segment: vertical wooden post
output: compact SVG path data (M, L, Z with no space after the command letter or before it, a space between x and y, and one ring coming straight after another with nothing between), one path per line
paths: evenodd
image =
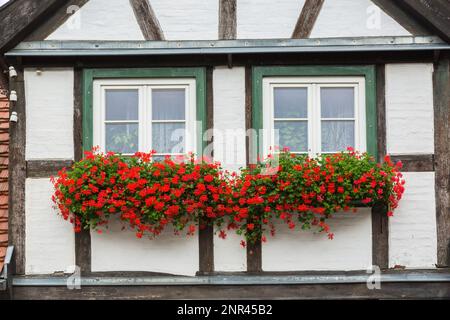
M435 69L433 78L434 96L434 117L435 139L435 182L436 204L437 242L437 261L439 267L450 267L450 177L450 95L450 60L448 56L439 60L435 65Z
M251 273L262 272L262 246L261 239L260 239L254 243L247 243L247 272ZM252 91L252 70L251 66L246 66L245 71L245 85L246 97L245 101L246 107L245 106L246 127L247 133L249 129L253 129L253 123L252 112L253 108ZM252 158L251 151L252 139L257 137L251 136L253 137L247 136L246 143L247 167L250 163L250 159Z
M74 146L74 161L80 161L83 157L82 132L83 92L83 70L78 67L74 69L74 128L73 136ZM76 265L79 267L82 274L89 274L91 271L91 239L90 230L82 230L82 232L75 234L75 247Z
M389 221L387 213L388 209L386 205L383 204L379 204L372 208L372 263L382 269L387 269L389 266ZM376 83L377 89L377 112L378 156L378 161L382 163L387 152L386 141L386 111L385 88L385 65L379 65L376 67L377 75L377 79Z
M199 274L206 274L214 272L214 227L206 224L205 227L199 230ZM212 130L214 126L214 112L213 89L213 67L208 67L206 71L206 93L207 115L207 123L206 127L208 131ZM213 143L213 136L209 142L209 143Z
M10 122L9 168L9 224L8 233L10 244L14 246L14 260L16 268L15 273L19 275L25 274L25 226L26 222L25 215L25 194L26 172L25 147L26 145L26 108L24 78L24 69L20 66L16 66L18 76L10 82L10 90L17 91L17 102L11 102L10 112L17 112L18 120L16 123Z

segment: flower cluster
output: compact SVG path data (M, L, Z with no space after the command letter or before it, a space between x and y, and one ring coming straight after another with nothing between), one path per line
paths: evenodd
M341 211L355 210L359 207L369 207L380 203L387 204L389 209L388 215L392 217L393 211L398 205L404 191L404 181L400 172L401 162L394 165L388 155L383 164L376 163L368 154L360 154L351 148L346 152L314 158L306 156L297 156L285 150L275 157L271 156L265 161L253 167L243 170L241 176L236 180L233 195L236 205L233 211L233 219L240 227L240 233L244 233L249 241L261 240L266 242L264 231L269 230L271 234L275 235L274 219L279 219L287 223L290 229L300 228L305 230L316 226L319 231L327 233L330 240L334 236L326 222L334 214Z
M333 235L326 221L336 212L354 210L362 206L373 206L381 202L389 207L389 216L398 205L404 191L404 181L400 172L401 163L393 164L388 155L381 165L367 154L361 154L350 148L347 152L313 158L291 154L286 150L246 169L239 174L230 175L222 170L219 164L202 159L196 160L192 155L173 159L167 158L161 162L152 161L153 153L138 153L130 157L112 153L86 152L85 158L68 169L61 170L57 177L52 179L55 189L53 200L64 218L73 224L76 232L87 229L101 230L113 216L117 216L136 232L138 239L145 234L157 236L169 225L178 233L187 228L187 234L193 235L197 229L209 225L216 225L220 237L225 238L227 230L235 230L250 242L266 241L266 231L275 234L274 220L282 220L292 229L300 228L305 229L315 227L332 239Z
M167 158L161 162L151 162L153 153L136 153L132 158L111 153L103 154L95 152L86 152L84 159L68 170L62 170L56 178L52 178L55 189L53 200L66 220L70 220L74 224L76 233L86 229L96 229L107 224L112 215L117 215L135 231L139 239L146 233L157 237L167 225L172 225L177 232L188 228L188 234L195 234L196 227L214 222L219 224L230 210L227 202L230 186L222 176L219 163L208 163L205 159L195 160L192 156L173 159Z

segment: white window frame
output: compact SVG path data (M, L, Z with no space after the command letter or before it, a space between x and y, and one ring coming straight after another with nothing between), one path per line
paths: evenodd
M106 110L106 105L105 92L109 89L137 89L139 96L138 120L139 126L139 146L138 151L143 152L150 152L152 149L152 124L156 123L171 122L169 123L184 122L186 131L185 138L185 154L192 152L196 153L196 134L197 130L196 113L197 106L196 87L196 79L182 78L156 79L110 79L94 80L93 85L93 142L94 146L99 146L100 151L105 151L105 140L106 136L105 131L105 122L113 122L105 120ZM152 120L152 98L151 94L153 89L185 89L186 97L185 116L185 120ZM174 155L172 156L180 155L180 153L157 153L156 156ZM127 120L117 122L132 122Z
M290 87L299 88L308 88L308 152L303 153L299 152L292 152L299 154L307 154L312 157L322 154L321 147L321 117L320 88L330 87L334 88L337 87L354 88L355 96L355 117L350 120L355 120L355 149L362 152L367 152L366 125L366 102L365 81L365 77L341 77L337 76L323 77L265 77L263 80L263 130L262 134L263 156L266 157L270 154L276 153L275 147L274 114L274 89ZM335 120L345 121L347 118L340 118ZM325 121L334 119L325 118ZM324 154L333 152L324 152ZM296 119L287 119L290 120L298 120Z

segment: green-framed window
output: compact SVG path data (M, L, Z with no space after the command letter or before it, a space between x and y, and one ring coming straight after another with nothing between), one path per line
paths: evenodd
M180 154L192 151L201 155L205 147L203 134L206 130L207 113L206 108L206 73L204 68L152 68L130 69L84 69L83 76L83 149L88 150L97 145L106 151L113 151L129 154L139 151L149 151L154 148L161 156Z
M259 156L267 155L269 147L289 147L293 152L301 154L333 153L351 146L377 157L376 77L376 70L374 66L263 66L253 67L252 74L253 86L252 90L253 100L252 124L257 133L253 146Z

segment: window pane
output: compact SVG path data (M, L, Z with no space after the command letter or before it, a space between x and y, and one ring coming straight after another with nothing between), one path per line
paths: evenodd
M106 151L111 151L121 153L134 153L138 151L138 124L106 124Z
M274 91L274 118L307 118L307 114L308 97L307 88L275 88Z
M354 121L322 121L322 152L331 152L342 151L347 149L347 147L355 147L355 125Z
M152 148L158 153L185 153L185 136L186 132L184 123L153 123L152 136L153 143Z
M153 120L185 120L185 89L152 89L152 104L153 108L152 112L153 116Z
M281 148L287 147L293 152L307 152L308 148L308 123L305 121L275 121L274 127L275 131L275 146L279 146Z
M321 88L321 102L322 118L353 118L354 116L355 103L354 94L354 88Z
M106 121L117 120L138 120L139 94L137 89L115 90L106 90L105 94L106 96Z

